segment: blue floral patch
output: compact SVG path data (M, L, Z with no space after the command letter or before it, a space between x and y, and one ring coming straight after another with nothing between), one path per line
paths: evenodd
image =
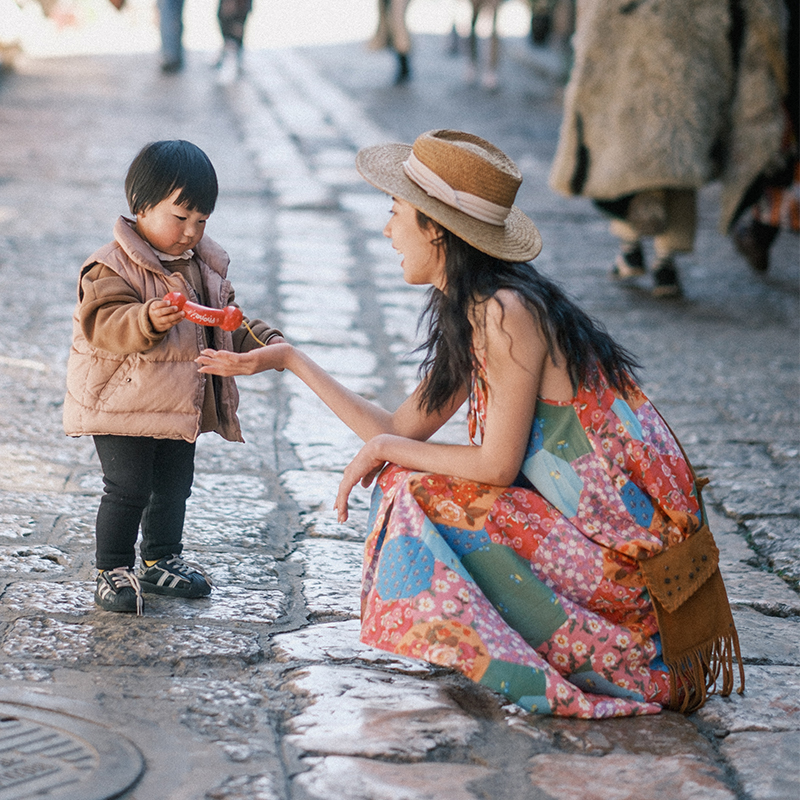
M435 560L429 548L417 537L399 536L388 541L383 547L376 584L377 591L382 599L391 600L412 597L431 586Z

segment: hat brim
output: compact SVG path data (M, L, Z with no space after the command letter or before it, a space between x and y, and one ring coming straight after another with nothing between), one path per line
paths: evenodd
M412 149L411 145L396 143L389 143L363 148L356 157L356 168L365 180L382 191L394 197L404 200L480 251L502 260L514 262L527 262L536 257L542 249L541 236L536 226L517 206L513 206L503 226L498 226L475 219L431 196L407 177L402 166Z

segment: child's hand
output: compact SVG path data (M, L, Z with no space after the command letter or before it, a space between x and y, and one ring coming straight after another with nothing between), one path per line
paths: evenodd
M149 319L154 329L160 333L166 332L177 324L184 318L185 314L183 311L163 300L156 300L150 306L148 310Z

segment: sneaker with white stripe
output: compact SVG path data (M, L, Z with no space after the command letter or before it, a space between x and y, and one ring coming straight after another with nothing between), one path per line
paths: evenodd
M97 577L94 598L97 605L105 610L114 612L142 614L144 606L141 585L136 575L130 567L119 567L114 569L101 571Z
M139 570L138 577L144 592L188 598L196 598L208 596L211 592L212 584L211 580L199 566L185 561L178 555L172 555L161 559L151 566L142 565Z

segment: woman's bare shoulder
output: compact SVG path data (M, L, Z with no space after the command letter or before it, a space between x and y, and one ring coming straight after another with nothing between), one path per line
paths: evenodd
M484 317L487 330L502 329L509 331L513 329L539 329L540 325L538 320L523 297L518 293L511 289L502 288L486 301L485 306Z

